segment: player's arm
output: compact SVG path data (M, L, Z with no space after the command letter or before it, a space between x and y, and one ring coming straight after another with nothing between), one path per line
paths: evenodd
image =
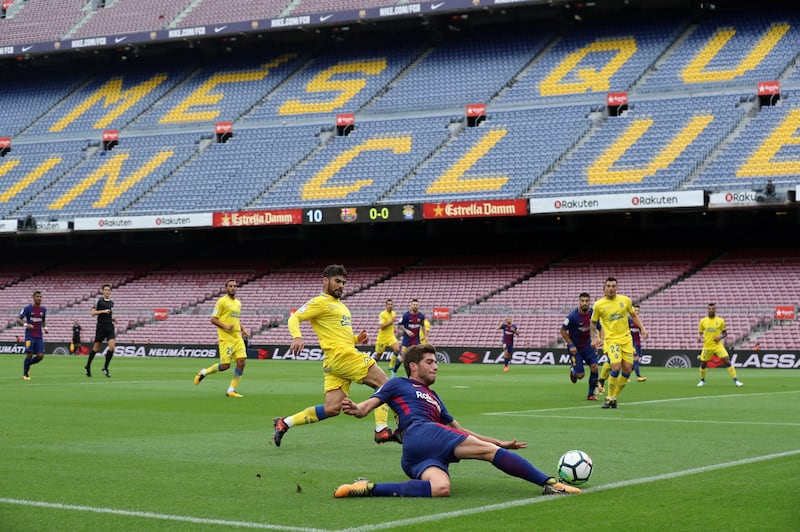
M561 337L564 339L571 354L576 354L577 350L568 333L566 327L569 321L570 320L566 319L560 330Z
M514 440L507 441L505 440L501 440L487 436L481 435L463 427L454 419L447 425L453 428L467 433L475 437L480 440L491 443L505 449L519 449L527 447L527 442ZM458 458L458 448L456 448L456 455Z
M716 342L720 342L728 336L727 328L723 325L722 331L720 333L715 339Z
M379 398L373 396L359 403L355 403L348 397L344 397L342 404L342 412L349 415L359 418L363 418L383 403Z
M41 320L42 318L41 324L42 322L42 329L44 333L49 334L48 327L47 329L46 322L46 309L43 309L42 315Z
M634 312L630 312L630 316L635 325L639 328L640 332L640 336L642 340L646 340L649 336L649 334L642 322L640 317Z
M212 316L210 320L211 323L217 327L227 331L230 331L234 329L234 325L230 324L226 325L221 322L217 316Z
M32 329L33 325L23 320L24 319L22 318L26 316L24 309L23 311L16 320L16 323L21 326L22 326L27 329Z
M290 346L290 352L296 354L303 350L304 344L300 327L300 322L312 319L319 315L323 308L321 305L316 302L316 297L308 301L289 317L287 321L288 330L292 338Z
M94 317L98 316L102 314L111 314L112 311L113 310L109 309L98 310L96 304L92 307L91 311L91 315Z
M591 343L592 347L597 348L602 345L602 340L600 337L599 330L597 325L597 321L595 320L593 316L590 322L590 327Z
M357 335L353 334L353 339L355 344L366 344L369 340L369 336L365 329L362 329Z
M410 315L408 313L404 313L403 317L400 322L400 328L404 334L410 337L414 336L413 332L409 329L407 327L409 324Z

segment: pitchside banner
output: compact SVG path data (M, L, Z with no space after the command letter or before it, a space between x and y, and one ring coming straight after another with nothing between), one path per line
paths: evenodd
M571 196L543 198L531 198L529 207L531 214L555 214L575 212L627 210L704 207L704 193L701 189L691 191L680 191L633 193Z
M115 356L142 357L218 358L218 346L208 344L136 344L120 342L116 345ZM737 368L800 369L800 351L784 350L730 350L732 364ZM487 364L502 365L504 361L501 348L462 347L437 347L437 358L440 363ZM297 355L290 352L288 344L275 345L253 345L247 351L248 358L267 360L322 361L324 355L320 346L308 345ZM647 350L642 355L640 364L645 367L698 368L700 350ZM568 366L572 362L566 349L538 349L514 349L511 360L511 365ZM0 355L25 355L24 342L6 342L0 342ZM45 352L49 354L69 355L69 342L45 342ZM374 356L374 346L358 346L366 356ZM389 362L390 352L385 352L377 359L381 362ZM715 367L718 361L712 358L708 367ZM607 361L604 356L600 362Z
M218 357L218 345L189 344L134 344L122 342L117 342L113 356L138 357L172 357L195 358L213 358ZM64 342L45 342L45 354L70 355L70 341ZM25 354L24 342L0 342L0 354ZM90 346L91 342L84 342L83 347ZM106 348L99 354L104 356ZM88 351L84 349L86 355ZM257 356L253 352L253 357Z
M800 369L800 351L744 351L730 350L732 364L738 368L757 368ZM441 363L488 364L502 365L504 361L501 348L461 347L446 347L437 347L437 360ZM645 367L663 367L686 368L699 367L700 350L675 351L671 350L648 350L642 354L640 364ZM569 353L564 349L517 349L512 352L511 365L560 365L567 366L571 364ZM322 361L323 351L317 346L306 346L299 354L290 353L288 344L255 346L259 359L311 361ZM374 356L374 346L359 346L359 350L370 356ZM377 359L381 362L389 362L390 352L385 352ZM709 366L713 368L713 359ZM600 362L608 360L603 357Z

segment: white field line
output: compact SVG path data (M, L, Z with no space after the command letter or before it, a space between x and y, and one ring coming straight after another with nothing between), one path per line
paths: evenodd
M374 530L388 529L401 526L418 525L424 523L500 510L532 504L548 502L561 499L563 496L539 496L534 498L511 501L490 505L400 520L364 525L360 527L344 529L337 532L368 532ZM658 475L617 482L601 486L585 489L585 493L591 493L671 479L716 470L796 455L800 454L800 449L749 458Z
M216 525L226 527L249 528L299 532L330 532L323 529L278 525L273 524L203 518L189 516L173 515L139 511L132 511L109 508L64 504L8 498L0 498L0 504L6 504L57 509L65 510L118 515L141 518L171 521L192 523L204 525Z
M749 393L740 393L720 395L704 396L697 396L670 398L632 402L619 403L625 406L630 406L687 401L704 400L730 398L750 398L759 396L763 396L787 394L799 394L800 390L792 390L789 391ZM575 406L515 411L486 412L482 415L504 416L507 415L525 415L538 414L544 412L554 412L570 410L594 410L599 408L598 403L589 405Z
M103 513L141 518L231 527L301 532L364 532L432 522L452 518L559 500L561 496L540 496L533 498L523 499L490 505L399 520L375 523L336 531L306 527L299 527L241 521L233 521L134 511L98 507L82 506L8 498L0 498L0 504L6 504L48 508L96 513ZM617 482L601 486L585 489L586 494L665 480L722 469L796 455L800 454L800 449L787 451L716 464L669 473Z

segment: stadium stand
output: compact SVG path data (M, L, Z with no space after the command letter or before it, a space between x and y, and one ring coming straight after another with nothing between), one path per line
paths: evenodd
M221 24L232 22L278 17L288 5L287 0L203 0L192 8L183 18L178 17L175 23L175 27L190 27L204 25Z
M187 7L192 4L191 0L182 0L165 2L161 0L118 0L113 3L108 3L107 7L89 12L89 16L81 22L77 30L72 33L71 37L76 38L127 33L157 29L163 29Z
M752 91L758 82L778 79L796 58L800 40L799 20L797 13L764 9L757 12L730 12L701 20L696 26L687 28L685 37L673 47L667 58L645 78L638 89L644 92L670 92L678 90L740 88Z
M795 12L755 10L694 17L677 15L568 23L495 33L496 27L461 33L368 36L217 51L215 58L194 54L89 65L86 69L21 69L0 78L3 118L0 135L13 137L13 150L0 160L0 216L11 220L31 214L41 219L281 208L548 197L571 194L685 190L755 190L768 178L787 191L798 184L795 134L800 117L799 18ZM707 302L713 299L728 322L733 345L797 346L799 328L773 320L774 305L800 301L800 256L769 256L752 249L715 256L716 251L654 252L635 249L628 253L539 253L524 257L444 257L435 249L353 268L345 300L353 311L355 327L374 331L377 313L390 296L400 312L412 297L419 298L427 315L436 307L450 308L450 319L435 323L431 339L440 344L498 346L497 322L510 313L520 327L522 348L559 345L558 327L582 290L600 298L602 280L611 273L620 279L620 292L642 302L643 318L653 334L645 348L697 348L695 329ZM121 342L216 342L207 318L221 289L219 277L200 263L139 266L129 272L70 267L30 273L12 266L0 271L2 300L22 306L35 288L44 291L54 334L67 335L74 318L86 322L98 279L110 279L125 319L118 325ZM120 0L95 12L85 2L28 0L0 23L0 44L36 41L351 9L388 2L204 0L166 3ZM287 343L285 319L290 309L319 292L321 258L303 262L250 264L240 270L245 319L259 343ZM754 92L757 81L779 80L785 85L777 105L760 106ZM610 91L629 91L629 108L619 116L607 115L604 96ZM469 103L487 103L486 121L468 128L462 108ZM355 127L347 137L334 134L334 115L341 112L356 113ZM233 121L233 137L226 143L213 142L214 121ZM100 148L100 130L119 129L120 145L108 152ZM154 308L168 309L168 320L153 320Z
M792 187L799 181L795 167L796 155L793 150L782 148L795 133L800 115L800 91L789 91L783 95L783 106L762 106L756 115L747 122L738 134L724 148L720 156L715 158L701 174L688 187L692 189L714 190L727 189L738 189L761 190L767 179L772 179L777 187Z
M12 7L14 14L0 20L0 45L48 41L57 41L84 17L82 9L86 4L86 0L17 0Z

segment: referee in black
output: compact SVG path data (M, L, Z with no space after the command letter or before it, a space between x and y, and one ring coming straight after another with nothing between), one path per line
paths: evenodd
M109 369L109 365L114 353L115 345L115 330L116 318L112 316L113 302L111 299L111 284L104 284L102 287L102 295L97 298L91 310L91 315L97 317L97 323L94 343L89 355L85 369L87 377L91 377L91 365L96 353L100 350L102 342L107 342L107 350L105 356L105 362L102 371L106 377L110 377Z

